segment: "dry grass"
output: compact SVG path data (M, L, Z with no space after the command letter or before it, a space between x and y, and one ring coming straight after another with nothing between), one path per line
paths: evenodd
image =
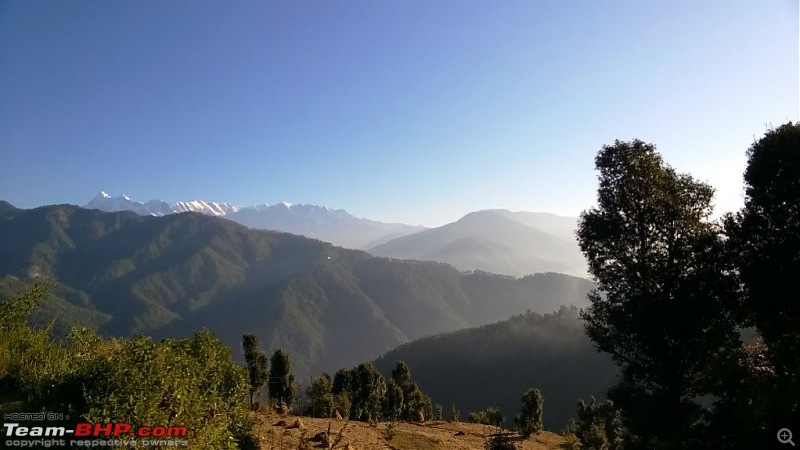
M487 439L494 434L504 431L492 426L467 423L451 423L436 421L421 423L405 423L397 422L392 425L393 432L387 432L390 423L383 422L373 426L363 422L349 422L342 420L332 420L301 417L306 429L290 429L283 425L275 425L282 420L291 425L296 417L282 417L275 414L257 413L254 433L257 437L260 450L295 450L330 449L324 442L310 440L316 435L330 431L333 444L341 429L341 439L333 449L340 450L354 449L359 450L483 450ZM517 445L520 450L559 450L564 439L558 435L547 431L526 439L515 435Z

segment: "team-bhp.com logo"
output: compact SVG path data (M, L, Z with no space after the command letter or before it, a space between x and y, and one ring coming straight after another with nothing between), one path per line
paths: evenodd
M155 447L168 446L187 446L188 442L184 440L175 440L175 438L186 437L188 432L186 427L166 427L162 426L133 428L129 423L79 423L72 430L62 426L23 426L18 423L4 423L6 441L6 445L10 447L40 447L63 446L78 447L115 446L151 446ZM97 438L112 438L111 442ZM82 440L78 438L87 438Z

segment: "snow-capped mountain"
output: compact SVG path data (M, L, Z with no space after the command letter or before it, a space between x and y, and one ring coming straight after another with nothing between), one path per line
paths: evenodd
M238 211L240 207L224 203L218 203L199 200L170 204L162 200L152 200L145 203L133 200L125 194L113 198L107 193L102 191L83 207L85 208L96 209L108 212L113 212L126 210L135 212L142 215L164 216L168 214L192 211L210 215L223 216Z
M324 206L283 202L271 205L261 204L243 207L227 203L219 203L201 200L182 201L171 204L161 200L152 200L145 203L133 200L125 195L113 197L105 192L101 192L83 207L111 212L128 210L142 215L160 216L191 211L216 216L224 217L252 228L268 229L298 234L330 242L340 246L352 248L368 248L384 241L416 232L425 228L395 223L385 223L356 217L341 209L334 209Z

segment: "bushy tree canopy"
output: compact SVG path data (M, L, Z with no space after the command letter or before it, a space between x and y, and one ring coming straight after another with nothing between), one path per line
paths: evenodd
M578 234L579 242L598 287L590 295L591 306L584 313L587 333L600 350L610 353L621 370L621 380L608 394L621 409L634 441L645 448L677 448L678 443L689 441L693 426L702 421L703 407L696 399L713 391L718 381L719 366L737 358L738 336L729 306L736 301L736 284L726 258L720 230L708 219L712 211L713 188L685 174L680 174L664 163L653 145L636 140L603 147L594 161L599 174L598 206L581 214Z
M763 386L755 391L750 390L751 399L742 403L761 405L755 416L760 424L750 423L747 428L770 428L779 423L797 423L800 418L800 124L790 122L769 131L747 150L748 164L744 174L745 190L745 206L739 213L726 217L726 232L743 288L742 306L739 310L744 325L755 325L764 344L760 351L766 359L747 374L751 381L761 382Z

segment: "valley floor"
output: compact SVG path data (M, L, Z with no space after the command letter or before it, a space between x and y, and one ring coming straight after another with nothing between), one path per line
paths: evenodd
M422 423L382 422L374 426L361 422L289 416L283 417L276 414L258 413L254 430L259 450L329 449L329 447L318 438L315 442L314 437L330 430L333 441L343 428L342 438L333 449L340 450L483 450L488 439L497 433L509 433L496 427L469 423L451 423L440 421L430 421ZM553 450L560 449L564 439L559 435L546 431L525 439L513 433L512 437L520 450ZM292 428L298 418L302 423L302 428Z

